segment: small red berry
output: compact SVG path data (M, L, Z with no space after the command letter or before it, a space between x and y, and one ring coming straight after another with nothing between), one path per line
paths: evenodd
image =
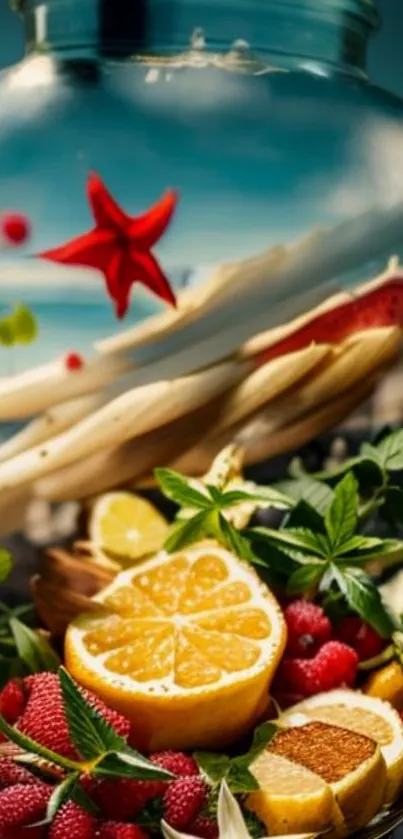
M288 638L286 656L305 658L312 658L323 644L331 638L331 622L321 607L302 599L291 603L285 608L284 613L288 631Z
M363 621L357 616L351 616L343 619L337 626L334 634L336 638L352 647L357 653L360 661L366 661L379 655L383 650L385 646L385 642L376 632L373 628Z
M33 785L38 784L38 778L22 766L7 758L0 758L0 790L9 787L21 784Z
M162 796L167 788L166 782L123 779L106 779L99 782L92 792L91 797L98 806L105 817L116 822L133 818L154 798Z
M17 246L21 245L28 240L31 234L31 227L30 222L26 215L18 213L9 213L1 218L1 228L3 236L11 246Z
M10 828L24 827L33 824L42 820L45 816L47 805L52 792L52 787L41 783L32 786L20 785L12 786L0 792L0 835L4 837L6 831Z
M97 839L148 839L148 835L139 825L116 822L105 822L99 827L97 834Z
M199 775L199 768L193 757L182 752L170 751L165 751L163 752L155 753L150 756L150 760L155 763L160 767L177 776L184 776L182 777Z
M96 821L94 817L74 802L69 801L59 809L50 827L48 835L48 839L93 839L96 828Z
M200 777L181 778L168 784L163 800L164 812L164 817L168 824L177 829L183 829L193 821L199 815L206 804L207 798L207 793L206 786Z
M276 691L290 692L305 697L314 695L340 687L353 687L355 684L359 659L357 653L350 647L338 641L328 641L312 659L284 658L279 666L276 676Z
M18 720L24 711L26 703L26 698L22 682L17 679L12 679L6 685L0 695L0 713L10 725L14 725Z
M83 357L79 354L75 352L70 352L65 359L65 365L68 370L74 372L78 371L82 369L84 365L84 361Z
M218 839L219 835L218 825L207 816L202 815L196 818L187 828L189 835L197 837L201 839Z

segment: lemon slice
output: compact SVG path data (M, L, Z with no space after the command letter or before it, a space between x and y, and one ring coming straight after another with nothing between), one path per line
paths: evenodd
M246 801L247 808L254 812L266 826L269 835L273 836L287 834L331 831L331 835L343 836L347 834L347 828L332 791L326 782L317 775L304 767L270 751L264 751L250 768L259 784L259 790L250 794Z
M387 768L387 782L384 803L389 804L396 800L403 788L403 724L401 718L388 702L349 689L340 689L314 696L298 704L283 714L281 720L285 725L296 725L315 719L354 731L371 738L378 743Z
M89 527L90 538L95 548L110 556L125 560L129 563L161 549L168 532L169 526L164 517L146 500L139 496L124 492L112 492L99 497L92 508Z
M66 635L66 659L68 668L76 679L102 697L107 704L120 710L134 723L136 743L146 749L205 747L217 747L228 744L244 734L257 719L267 698L267 692L285 645L286 631L282 612L271 592L259 579L251 567L213 542L203 542L170 556L164 552L123 572L104 590L93 599L110 609L110 615L84 615L71 624Z

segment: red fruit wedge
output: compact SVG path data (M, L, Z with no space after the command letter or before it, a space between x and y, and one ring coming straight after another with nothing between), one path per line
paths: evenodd
M339 343L354 333L374 328L393 326L403 326L403 270L395 267L372 282L354 291L351 295L337 295L326 303L303 317L281 330L275 330L279 335L283 331L283 336L271 343L268 334L268 348L260 351L254 360L260 365L279 356L302 349L313 343Z

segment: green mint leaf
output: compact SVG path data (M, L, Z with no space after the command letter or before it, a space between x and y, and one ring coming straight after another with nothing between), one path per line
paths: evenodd
M287 594L292 595L302 594L303 593L318 585L322 578L326 568L326 564L323 562L318 562L314 563L309 563L298 568L290 577L287 584Z
M185 546L193 544L207 534L209 510L203 510L191 518L184 521L178 520L172 527L169 535L164 545L165 550L170 553L180 550Z
M383 545L383 539L368 537L357 535L348 539L340 548L340 554L346 554L354 552L360 552L373 553Z
M258 502L267 507L273 507L277 509L289 509L292 505L292 500L277 490L269 487L261 487L257 486L249 490L245 484L245 488L239 489L229 490L223 493L221 497L221 502L222 508L230 507L240 503Z
M0 713L0 731L6 738L6 739L20 747L24 752L41 757L48 762L52 763L65 769L79 770L80 766L76 762L61 756L38 743L27 735L23 734L19 730L8 724Z
M363 570L353 567L347 567L342 569L334 564L331 569L333 578L344 596L351 609L355 612L365 621L372 626L379 635L386 639L390 638L396 628L394 621L382 601L379 590L369 576Z
M4 581L8 576L12 569L13 563L12 557L10 553L5 548L0 548L0 583Z
M394 432L383 439L381 441L376 448L377 456L384 469L388 471L399 471L403 469L403 428Z
M70 798L72 789L76 784L80 776L78 771L67 776L65 780L55 788L49 800L47 808L45 823L51 823L58 811Z
M12 633L15 640L18 655L25 664L29 673L36 673L44 670L49 671L57 671L60 665L60 659L47 640L36 632L21 622L18 618L12 617L9 622Z
M322 549L318 547L317 539L310 531L301 529L293 530L284 529L279 531L263 527L249 529L248 533L251 537L265 541L282 551L287 552L291 550L291 556L295 555L298 562L298 553L311 555L312 553L321 559L322 555ZM312 548L315 544L315 550Z
M304 501L320 515L324 515L333 500L333 490L326 484L309 476L305 476L292 480L284 480L275 486L287 497L294 498L297 502Z
M321 558L327 557L329 550L328 540L325 534L316 534L307 528L291 528L287 526L281 532L293 537L299 540L301 549L306 550L307 553L315 555Z
M113 728L85 699L74 681L64 668L60 668L59 675L65 711L71 738L80 755L85 759L96 759L108 751L119 751L126 747L126 741L117 734Z
M13 336L13 343L28 344L32 343L36 339L38 332L38 325L35 317L29 308L25 305L19 304L14 310L10 318L11 327Z
M240 764L234 760L231 764L226 777L227 784L233 794L244 794L255 791L259 789L259 785L256 779L247 767Z
M135 751L126 747L124 750L108 753L98 762L94 772L95 776L100 777L122 777L137 780L153 780L166 781L171 780L174 776L169 772L160 768Z
M231 764L231 758L224 754L214 753L199 751L194 754L195 759L202 772L214 783L219 783L227 774Z
M247 767L249 767L259 756L266 748L278 731L278 727L274 724L270 722L263 723L255 729L253 740L251 747L246 754L236 758L234 758L233 763Z
M221 513L219 519L219 526L221 534L221 540L227 549L235 553L239 558L244 559L249 562L259 564L259 559L254 554L247 539L240 534L225 518Z
M354 535L357 525L359 500L357 480L352 473L348 473L336 486L333 500L325 515L325 523L327 532L332 549L336 552L341 545Z
M206 489L207 489L214 504L219 507L223 506L223 493L216 487L214 485L206 484Z
M160 486L165 496L176 503L181 507L189 507L202 510L207 510L211 509L212 505L211 499L200 491L191 486L191 482L179 473L173 470L162 468L158 468L154 470L154 475Z

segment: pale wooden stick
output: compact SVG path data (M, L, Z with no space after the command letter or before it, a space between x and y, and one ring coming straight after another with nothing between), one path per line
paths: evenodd
M239 382L251 370L248 363L229 362L197 374L172 381L163 381L127 392L80 422L74 427L57 436L42 446L36 447L13 458L0 465L0 489L17 487L30 482L97 452L150 431L203 405Z

